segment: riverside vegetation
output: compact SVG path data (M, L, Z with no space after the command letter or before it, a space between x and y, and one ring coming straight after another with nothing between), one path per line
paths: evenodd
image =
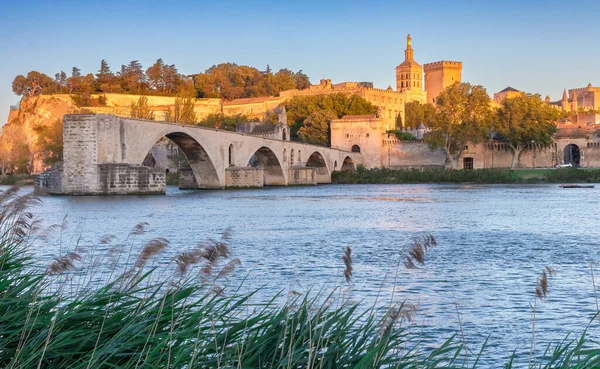
M342 184L395 184L418 183L469 183L492 184L515 184L538 183L577 183L581 182L594 183L600 182L600 169L577 169L573 168L551 169L514 170L506 169L492 169L458 170L439 169L423 170L417 169L395 170L385 168L368 170L359 165L356 172L348 171L334 172L332 176L333 183Z
M0 366L4 368L328 368L473 368L483 366L486 341L476 351L467 347L461 323L457 334L437 348L424 347L410 333L406 323L418 312L411 304L390 304L386 309L372 308L365 310L335 294L310 296L291 291L286 302L252 303L252 294L242 294L225 286L223 279L234 271L241 261L231 256L231 234L227 230L219 240L202 242L175 256L168 265L157 266L157 260L170 243L165 238L156 238L146 243L136 256L130 248L147 229L147 223L139 223L121 244L108 234L97 243L107 250L107 256L78 244L69 252L64 252L43 269L32 258L31 244L39 237L46 237L53 232L60 233L66 229L66 217L62 224L40 229L40 223L28 209L40 200L31 195L20 195L18 189L12 188L0 194ZM538 354L535 345L535 314L532 323L532 338L528 368L593 368L600 364L600 349L584 333L577 339L566 339ZM426 255L438 246L434 236L424 235L413 240L406 251L405 268L426 267ZM531 295L534 315L536 301L543 301L549 292L549 278L554 274L550 267L543 270ZM348 246L341 255L342 275L352 288L352 251ZM513 354L507 361L505 368L516 367Z

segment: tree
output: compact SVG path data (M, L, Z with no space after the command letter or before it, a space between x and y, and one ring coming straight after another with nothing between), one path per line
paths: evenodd
M210 114L204 119L198 122L199 126L207 127L230 131L236 131L236 127L238 123L248 122L248 117L240 114L231 116L227 116L222 113L217 113L213 114Z
M112 92L120 92L120 87L113 72L110 69L110 67L106 60L103 59L95 79L94 84L96 92L105 92L103 93Z
M314 112L324 110L328 110L334 113L338 119L346 115L365 115L376 114L378 108L363 98L355 95L349 97L342 93L335 94L303 96L296 96L284 103L287 113L288 124L291 126L291 131L292 137L295 137L304 124L306 119Z
M175 99L174 114L174 120L176 123L187 124L195 124L197 120L196 114L194 110L194 103L193 99L188 97L186 98L179 97Z
M307 75L302 72L304 71L301 70L294 74L294 78L295 88L299 90L305 89L310 87L310 81Z
M165 91L165 87L164 72L165 66L163 61L160 57L155 63L146 70L146 74L150 88L157 91L164 93Z
M423 105L416 101L406 103L405 108L405 128L417 128L421 122L428 126L429 126L431 121L434 119L436 113L435 108L432 104L428 103Z
M146 91L147 87L146 82L146 75L144 72L142 64L137 60L133 60L127 65L122 65L119 74L120 79L121 83L121 87L123 91L136 94L140 94Z
M513 153L511 168L515 168L521 153L523 149L532 143L544 145L548 145L552 143L552 137L556 130L556 123L560 116L560 112L547 104L543 102L540 95L523 94L512 98L504 99L494 118L493 130L502 136L511 149Z
M151 120L153 119L153 112L148 104L148 100L146 96L141 96L136 103L131 102L131 117L135 118Z
M12 87L14 93L20 96L26 97L30 97L38 95L42 93L53 93L56 89L55 83L53 79L45 74L36 71L32 71L27 74L27 77L19 75L13 80Z
M311 113L306 119L302 127L298 132L297 135L300 141L312 144L325 146L329 145L330 135L330 121L338 118L334 111L328 110L319 110Z
M437 111L435 118L430 123L431 132L425 133L424 140L429 144L430 150L442 149L446 155L446 166L455 169L467 143L477 144L488 136L492 115L490 99L483 87L479 86L473 86L468 83L461 83L457 82L444 90L436 99Z
M36 145L38 148L40 156L44 164L50 166L56 162L62 160L63 154L63 123L61 119L58 119L49 125L40 125L33 128L33 129L37 136L36 139Z
M74 66L73 68L72 66L72 77L81 77L81 71L78 67Z

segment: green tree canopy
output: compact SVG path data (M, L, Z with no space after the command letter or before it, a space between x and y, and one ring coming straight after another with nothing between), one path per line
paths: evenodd
M513 153L511 168L515 167L518 161L520 154L525 147L532 143L546 145L552 143L552 137L556 130L556 124L561 115L560 111L550 106L543 102L540 95L524 94L515 97L504 99L496 113L493 122L493 130L502 136L511 148Z
M176 123L189 124L195 124L197 120L196 114L194 110L194 100L189 97L179 97L175 99L174 114L174 120Z
M33 128L37 135L37 145L39 152L39 154L44 164L51 165L58 161L61 161L63 156L63 123L61 119L58 119L48 125L40 125Z
M301 140L309 140L307 142L329 142L329 129L326 130L328 139L324 140L319 135L316 137L309 137L307 132L315 132L312 130L304 130L305 133L301 136L299 134L307 119L313 113L321 111L327 111L332 113L336 117L331 119L341 118L346 115L356 115L377 114L377 107L361 97L354 95L349 97L342 93L335 94L304 96L296 96L282 104L286 107L288 124L292 127L291 132L293 137L297 137Z
M451 168L455 168L464 150L467 143L479 143L489 135L492 116L491 101L484 88L480 86L474 86L468 83L461 83L457 82L444 90L438 97L436 101L437 112L434 119L430 122L429 127L432 131L425 134L424 139L429 145L432 150L441 149L446 153L446 165Z
M201 126L231 131L236 131L236 124L241 123L248 122L248 116L239 114L231 116L225 115L222 113L218 113L214 114L210 114L205 118L198 122L198 125Z
M331 120L338 118L335 112L328 110L318 110L311 113L304 121L304 123L297 133L297 136L300 141L312 144L325 146L329 145L330 137L330 124Z
M428 127L435 117L436 111L435 107L429 103L425 104L421 104L415 101L406 103L405 108L405 128L417 128L421 122Z
M131 102L131 116L134 118L144 119L151 120L153 119L153 112L150 107L148 103L148 98L144 96L141 96L136 103Z

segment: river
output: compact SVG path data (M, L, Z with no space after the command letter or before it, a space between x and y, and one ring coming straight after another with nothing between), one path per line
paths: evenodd
M112 234L123 240L138 222L148 222L148 232L133 243L140 248L145 239L161 236L172 242L160 262L166 263L179 251L191 248L199 241L217 237L225 228L231 228L233 235L231 247L233 255L243 261L234 278L246 278L245 289L263 287L264 295L290 289L304 293L310 289L328 289L342 287L347 298L367 305L372 304L378 294L390 296L393 288L396 299L408 301L418 306L415 325L425 341L434 344L459 332L458 309L467 341L473 351L477 351L486 337L490 335L486 362L500 364L515 348L520 357L528 355L531 336L531 305L534 301L536 277L547 264L557 272L550 280L547 300L537 303L536 335L539 347L548 342L563 338L569 333L580 335L597 311L589 262L600 261L600 223L597 218L600 207L600 189L564 189L551 185L328 185L312 187L267 188L258 190L213 191L183 191L169 187L166 196L142 197L46 197L33 211L48 224L59 223L68 213L69 227L63 233L61 242L43 242L36 250L36 257L42 265L76 244L96 243L103 234ZM424 232L433 234L439 246L427 253L425 265L407 270L402 263L411 238ZM348 245L352 250L354 273L352 284L347 285L343 277L342 253Z

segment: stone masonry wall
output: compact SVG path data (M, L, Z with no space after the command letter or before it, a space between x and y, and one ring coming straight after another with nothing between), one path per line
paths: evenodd
M64 176L62 181L63 193L73 195L93 193L98 190L97 155L97 127L95 115L65 115L63 122L63 140L64 144L63 155L64 166L63 171Z
M264 186L264 170L260 168L244 167L230 167L225 169L226 187L235 188L255 188Z
M195 177L191 168L187 167L181 167L178 169L179 179L179 188L182 189L198 189L198 185Z
M307 167L290 167L288 170L288 185L316 185L317 183L315 168Z
M99 188L96 194L103 195L127 195L131 194L142 195L155 195L165 194L166 186L165 173L154 171L150 168L143 166L135 166L127 164L98 164L98 176Z

